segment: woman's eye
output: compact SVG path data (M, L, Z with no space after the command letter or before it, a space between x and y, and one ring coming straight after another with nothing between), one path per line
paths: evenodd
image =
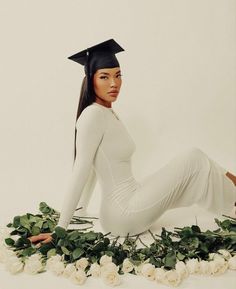
M121 77L122 75L123 74L118 74L117 77Z
M107 79L109 77L105 76L101 76L100 79Z

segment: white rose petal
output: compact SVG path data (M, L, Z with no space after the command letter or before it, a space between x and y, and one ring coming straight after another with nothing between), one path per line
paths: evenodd
M104 271L101 276L104 283L111 286L115 286L120 284L121 282L120 276L116 271L112 271L108 270L109 271Z
M136 266L134 266L136 276L137 275L142 275L142 268L145 263L141 263L140 265Z
M182 280L180 275L176 270L172 269L173 270L166 271L163 280L162 278L162 283L170 286L178 286L181 282Z
M189 273L189 272L184 262L182 261L177 261L176 265L175 266L176 271L178 272L181 277L181 278L185 278L188 277Z
M198 259L194 258L192 259L190 259L186 261L186 266L190 274L198 273L199 271L199 263Z
M89 271L88 269L88 274L90 274L93 276L91 277L96 277L96 278L100 276L101 274L101 269L99 264L98 263L94 263L92 264L91 265Z
M147 264L144 264L141 270L142 275L149 280L154 280L155 278L155 266L149 263L145 263Z
M30 258L26 259L24 268L24 272L28 274L36 274L41 271L44 267L41 261L38 259L31 258L29 257Z
M228 260L228 265L229 269L234 270L236 270L236 255L232 257Z
M49 270L50 270L50 269L53 264L62 260L62 256L58 254L54 256L52 256L48 259L47 260L46 265L46 269Z
M41 260L42 256L40 253L36 253L28 257L28 260Z
M216 253L209 253L208 258L210 259L208 260L213 260L214 259L216 255L219 255Z
M65 266L63 262L64 261L56 261L50 265L50 271L56 275L60 275L63 274L64 270L65 270Z
M122 269L124 273L128 273L132 271L134 268L134 266L128 258L124 259L122 266Z
M218 249L218 253L219 253L227 260L228 260L232 257L229 251L224 249L220 249L219 251Z
M69 278L72 274L73 273L77 270L76 269L75 264L67 264L64 270L62 275L64 276L62 277Z
M112 256L104 255L100 258L100 262L99 260L100 265L102 265L102 266L108 263L112 262Z
M80 269L85 270L85 269L88 265L89 263L87 259L87 258L84 257L76 261L76 268Z
M70 275L69 280L71 280L73 283L81 285L84 284L87 278L85 271L81 269L79 269L77 270L71 274L71 277Z
M202 274L207 275L211 274L211 270L210 267L209 262L205 260L201 260L200 262L199 260L199 273Z
M162 282L162 281L164 278L165 274L165 270L162 268L155 268L155 280L158 282Z
M226 261L222 258L220 259L218 259L218 258L214 260L209 262L210 270L211 274L214 275L218 275L222 274L227 270L228 266L228 262ZM221 259L223 259L223 263Z
M7 261L5 264L5 266L6 270L10 272L11 274L15 274L23 271L24 265L24 263L16 256L11 256Z
M108 271L113 271L118 272L119 268L120 267L115 264L116 263L111 262L106 264L102 266L101 267L101 274L103 274L103 272Z

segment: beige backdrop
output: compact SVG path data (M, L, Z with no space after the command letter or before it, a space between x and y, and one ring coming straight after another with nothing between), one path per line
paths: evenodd
M43 200L56 208L61 209L67 179L72 169L75 113L77 109L80 87L83 74L83 67L67 59L67 57L85 48L113 37L126 51L117 55L121 65L123 76L123 86L118 99L113 105L113 109L120 115L136 142L137 148L133 158L134 175L139 179L161 167L180 151L190 146L197 146L223 166L236 173L236 97L235 77L236 73L236 38L235 15L236 1L204 0L192 1L188 0L170 1L131 1L121 0L117 1L43 0L21 0L19 1L1 1L0 20L1 39L0 68L1 89L0 122L1 139L0 162L1 180L0 184L1 196L0 210L2 224L18 213L37 211L39 202ZM97 187L90 206L93 213L98 209L99 187Z

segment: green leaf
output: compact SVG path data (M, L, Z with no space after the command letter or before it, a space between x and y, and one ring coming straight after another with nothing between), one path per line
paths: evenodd
M183 261L185 259L185 255L184 255L180 252L178 252L177 255L178 260Z
M30 256L36 252L36 249L32 248L33 247L29 247L25 249L21 252L22 257L23 256Z
M49 257L54 256L56 255L56 249L54 248L52 249L50 249L47 253L47 258L51 258Z
M32 231L32 235L36 235L40 234L40 228L36 226L33 226L32 229L31 233Z
M52 232L54 230L55 226L54 222L53 222L50 220L47 221L50 232Z
M74 260L75 260L79 258L83 255L85 251L81 248L77 248L73 251L72 256Z
M96 233L92 231L91 231L87 233L85 233L85 236L86 240L91 241L93 241L97 239L97 233Z
M55 232L58 238L65 238L67 234L65 229L59 226L58 225L55 229Z
M68 239L71 240L75 240L79 238L81 234L81 233L77 231L74 231L68 234Z
M20 224L25 228L29 230L30 230L30 223L27 217L27 215L24 215L20 217Z
M200 246L200 248L203 252L208 253L209 253L209 250L206 244L207 243L201 243Z
M39 227L41 229L43 225L44 221L42 220L36 220L35 226Z
M15 228L19 227L20 223L20 216L15 216L13 220L13 225Z
M14 246L15 242L12 238L7 238L6 237L5 242L8 246Z
M201 229L198 227L200 226L194 225L191 226L192 231L197 233L201 233Z
M24 237L20 237L15 243L15 246L18 247L27 246L31 246L31 241L28 239Z
M61 248L62 252L66 255L70 255L70 252L66 247L62 246Z
M174 251L167 253L165 257L164 258L164 263L165 267L172 268L174 268L176 263L176 256Z
M50 243L45 243L47 244L43 244L38 250L44 255L47 255L48 251L52 249L53 248L54 248L52 244Z

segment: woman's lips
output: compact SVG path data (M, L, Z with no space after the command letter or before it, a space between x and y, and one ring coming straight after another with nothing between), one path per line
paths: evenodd
M116 91L111 91L109 92L108 93L108 94L112 95L116 95L120 92Z

